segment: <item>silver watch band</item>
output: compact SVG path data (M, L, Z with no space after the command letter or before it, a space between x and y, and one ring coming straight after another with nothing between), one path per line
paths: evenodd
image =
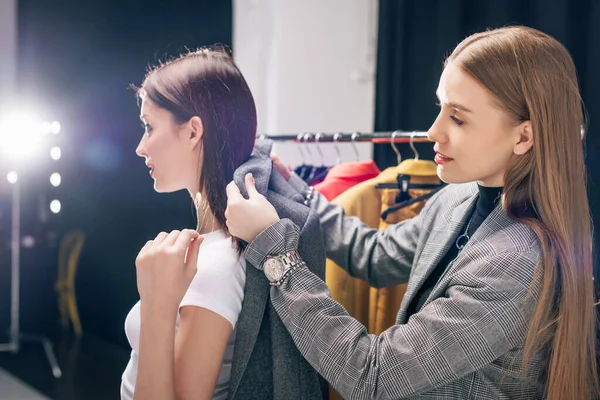
M286 267L287 270L288 266L290 268L297 264L298 264L302 263L302 259L301 259L299 254L297 251L293 250L294 251L289 251L279 256L282 261Z
M285 267L285 271L282 277L278 281L270 282L270 286L278 286L282 284L293 271L300 267L305 265L304 261L300 257L299 252L295 251L290 251L283 254L277 257L283 262Z
M305 264L303 262L302 264L298 264L285 271L285 272L280 280L274 282L270 282L270 285L273 286L279 286L291 275L293 271L299 268Z

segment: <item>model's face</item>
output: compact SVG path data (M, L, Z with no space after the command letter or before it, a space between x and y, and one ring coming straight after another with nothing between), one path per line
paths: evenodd
M150 170L150 174L154 181L154 187L157 192L172 192L187 188L191 193L197 192L201 154L198 148L198 138L191 134L193 130L190 123L178 125L170 112L157 106L144 95L142 101L140 118L144 126L144 133L136 150L137 155L144 158Z
M437 91L437 94L441 108L438 116L428 132L428 137L435 142L436 160L440 179L448 183L463 183L477 181L484 186L503 186L505 173L515 160L523 151L523 140L528 139L522 135L527 133L524 124L517 125L499 105L498 101L487 89L454 63L450 62L442 73ZM531 147L532 143L525 151Z

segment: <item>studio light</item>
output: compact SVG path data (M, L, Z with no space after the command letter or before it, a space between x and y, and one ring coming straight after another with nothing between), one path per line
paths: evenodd
M50 132L55 135L59 133L60 133L61 127L60 123L57 121L53 121L51 124Z
M50 177L50 182L54 187L58 187L61 183L61 176L60 174L55 172Z
M58 214L61 210L61 202L58 200L52 200L50 204L50 209L53 213Z
M23 112L0 116L0 174L6 173L6 179L11 185L12 200L11 205L11 263L11 280L10 291L11 295L9 339L9 343L0 343L0 352L5 351L18 352L22 341L34 341L42 343L54 376L60 378L62 373L52 349L53 345L48 338L38 335L27 335L20 331L20 256L22 247L30 249L36 246L39 241L34 236L28 235L22 236L21 225L21 198L31 200L30 190L39 191L43 194L48 190L55 192L63 179L58 172L52 173L49 180L53 188L49 187L46 172L50 167L55 171L60 170L55 162L61 158L61 148L57 146L61 126L58 121L43 122L34 115ZM49 210L56 215L61 212L61 203L56 197L57 193L52 193L50 198L54 198L49 205ZM43 200L43 207L47 215L48 205L47 200ZM23 215L28 218L29 214L25 205ZM41 224L45 224L46 220L40 219ZM25 195L20 193L25 189ZM49 153L51 160L47 159Z
M0 151L6 156L24 156L35 152L40 145L43 135L46 134L44 125L38 121L33 116L26 113L16 113L0 119Z
M50 157L54 160L56 161L60 159L61 157L61 148L57 146L55 146L51 148L50 153Z
M13 171L9 171L7 175L7 179L10 184L14 184L16 183L18 179L18 175L17 172Z

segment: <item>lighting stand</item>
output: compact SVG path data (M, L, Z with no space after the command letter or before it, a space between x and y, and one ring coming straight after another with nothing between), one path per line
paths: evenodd
M60 378L62 374L53 350L52 342L45 336L21 333L19 327L19 303L20 281L20 247L21 243L20 236L20 195L19 178L12 185L13 189L12 193L11 250L11 320L9 333L10 337L9 342L0 344L0 351L11 351L13 354L19 352L21 341L37 342L41 343L43 347L55 378Z

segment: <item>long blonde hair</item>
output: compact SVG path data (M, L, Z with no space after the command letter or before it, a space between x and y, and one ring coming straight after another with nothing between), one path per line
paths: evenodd
M542 250L542 258L538 271L542 279L541 295L533 315L525 345L524 358L525 366L541 350L548 355L546 382L548 400L593 399L599 395L599 382L596 359L596 322L592 251L592 226L587 196L582 134L584 116L574 62L565 47L548 35L531 28L516 26L492 30L473 35L461 42L446 61L456 63L485 87L496 97L516 123L531 121L534 138L533 148L516 162L505 175L504 196L504 207L509 216L530 226L539 238Z

